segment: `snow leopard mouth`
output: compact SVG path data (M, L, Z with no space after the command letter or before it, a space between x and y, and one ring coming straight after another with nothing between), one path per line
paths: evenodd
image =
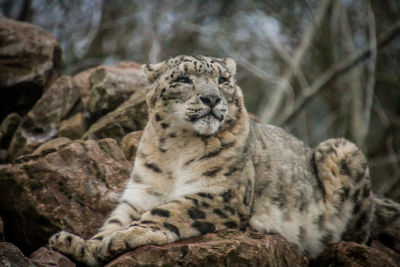
M197 121L204 118L211 118L213 117L220 121L222 121L224 119L224 115L219 112L220 111L215 111L210 109L209 111L204 114L200 115L189 115L189 118L191 122Z

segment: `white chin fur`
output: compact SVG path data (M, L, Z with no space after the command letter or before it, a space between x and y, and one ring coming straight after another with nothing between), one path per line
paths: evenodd
M193 127L196 132L201 135L211 135L215 134L218 130L221 124L219 120L212 116L208 116L206 117L198 120L194 123Z

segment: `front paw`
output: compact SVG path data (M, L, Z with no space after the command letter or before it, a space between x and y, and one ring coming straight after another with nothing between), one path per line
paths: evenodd
M53 235L49 240L49 246L54 249L62 253L69 255L74 255L76 250L78 246L83 247L85 243L85 240L77 236L64 231L62 231L58 233Z
M132 250L141 244L136 244L135 240L139 239L146 233L146 229L135 228L126 230L120 231L115 232L103 239L99 245L97 252L97 257L103 261L109 260L116 256L128 251Z
M93 252L98 248L99 241L93 240L86 241L82 238L64 231L62 231L53 235L49 240L49 247L71 257L76 261L84 263L89 266L98 266L100 265L95 256Z
M102 260L105 261L111 259L111 258L129 250L129 244L125 242L126 238L125 234L123 232L119 231L114 233L113 233L102 240L98 247L97 252L97 257Z

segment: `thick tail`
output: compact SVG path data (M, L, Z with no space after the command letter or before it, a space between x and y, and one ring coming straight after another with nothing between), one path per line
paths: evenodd
M373 197L375 204L375 211L370 231L372 239L378 240L387 246L399 252L400 252L400 204L393 201L389 199L373 195Z
M349 141L341 138L339 139L330 139L323 142L315 148L314 161L316 168L318 177L322 183L324 191L324 197L326 205L326 215L330 209L333 218L339 217L343 226L341 229L344 233L340 236L343 240L364 243L369 240L369 231L374 208L374 204L370 188L370 179L367 161L363 154L357 146ZM339 224L335 224L336 229L340 229Z

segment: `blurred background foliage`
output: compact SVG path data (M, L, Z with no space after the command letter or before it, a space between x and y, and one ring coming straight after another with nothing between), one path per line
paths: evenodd
M90 67L102 64L113 64L127 60L143 63L154 63L179 54L199 54L221 57L231 56L239 63L237 79L245 94L247 108L262 121L284 127L310 146L314 146L327 138L344 136L358 144L369 157L375 192L389 196L400 195L400 37L400 0L258 0L187 1L179 0L162 1L120 0L0 0L0 11L8 17L38 25L54 34L62 46L66 73L72 75Z

